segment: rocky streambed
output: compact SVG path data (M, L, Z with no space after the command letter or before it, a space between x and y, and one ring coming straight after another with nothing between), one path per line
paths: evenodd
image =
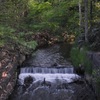
M73 67L69 61L69 53L68 49L67 45L63 46L64 48L62 48L62 45L56 45L46 48L39 49L35 52L31 58L24 62L24 63L21 69L20 70L20 74L19 74L17 83L14 90L10 96L8 100L95 100L95 98L94 94L92 90L87 84L84 79L81 78L81 77L74 73ZM66 50L67 53L68 54L64 54ZM67 49L65 48L66 47L67 47ZM66 60L65 58L66 56Z

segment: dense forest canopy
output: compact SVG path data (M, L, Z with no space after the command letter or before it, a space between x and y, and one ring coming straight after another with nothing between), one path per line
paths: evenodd
M85 33L85 41L90 42L91 44L91 40L88 40L88 34L91 27L96 24L100 23L100 1L98 0L57 0L16 0L0 0L0 36L1 40L0 44L2 45L2 43L8 38L6 37L14 38L15 40L19 39L19 37L23 38L23 37L27 32L27 34L31 32L35 33L38 32L48 32L49 34L58 35L62 35L62 33L71 34L75 34L73 35L78 36L82 34L83 33Z

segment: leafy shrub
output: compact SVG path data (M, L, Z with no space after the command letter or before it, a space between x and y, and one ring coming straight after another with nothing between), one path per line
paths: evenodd
M72 62L75 67L79 67L80 64L84 66L86 72L90 74L91 74L92 70L92 65L86 54L87 54L87 49L84 47L80 49L77 47L73 47L71 51L71 58Z
M17 42L19 43L19 44L29 49L33 49L34 51L35 47L36 49L37 43L36 41L31 41L27 42L23 40L21 40Z
M9 41L10 41L11 38L14 38L14 34L12 34L16 31L10 27L0 25L0 46L2 46Z
M5 26L0 25L0 47L4 46L4 44L8 43L12 43L21 45L29 49L35 49L37 45L36 41L32 40L30 41L26 41L24 37L26 34L33 34L31 32L27 33L22 32L16 33L16 32L13 28Z

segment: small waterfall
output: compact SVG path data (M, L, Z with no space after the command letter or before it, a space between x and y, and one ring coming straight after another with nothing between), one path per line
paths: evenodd
M21 68L21 71L19 77L21 85L22 84L24 84L24 79L27 77L31 76L33 78L34 82L39 81L43 81L44 79L49 82L53 83L57 83L59 79L60 82L64 82L68 83L72 82L77 79L79 79L79 76L73 73L73 68L62 68L64 67L60 68L53 68L39 67L24 67L26 68Z
M50 73L54 74L59 73L63 73L64 74L69 73L69 74L73 73L73 68L63 68L65 67L59 68L53 68L39 67L24 67L26 68L21 68L21 72L19 73L43 73L41 74L46 73L44 74Z

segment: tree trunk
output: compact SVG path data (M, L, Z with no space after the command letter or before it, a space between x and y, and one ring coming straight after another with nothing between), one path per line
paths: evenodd
M80 29L80 33L82 30L82 11L81 4L81 0L79 0L79 21Z
M92 21L93 17L92 13L93 11L93 7L92 0L90 0L90 24L92 27Z
M88 41L88 36L87 38L88 32L88 0L84 0L85 12L85 40L86 44Z

